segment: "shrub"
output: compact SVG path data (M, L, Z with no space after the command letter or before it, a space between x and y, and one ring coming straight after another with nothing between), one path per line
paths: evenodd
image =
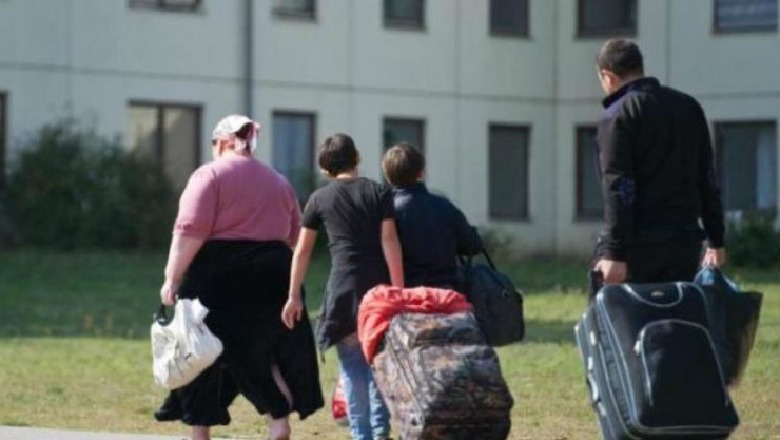
M5 200L0 193L0 250L5 249L14 248L19 244L20 240L19 234L15 226L8 215L7 209L5 207Z
M91 248L155 248L163 246L169 241L171 226L176 206L172 189L159 166L122 149L118 142L100 137L91 132L77 130L72 123L66 121L42 128L20 155L17 165L8 178L7 197L9 215L19 231L24 245L62 249Z
M777 267L780 263L780 233L774 225L775 213L766 213L747 215L737 222L729 222L727 229L726 245L729 261L737 266L762 268Z
M511 259L515 253L517 244L513 236L495 229L490 228L480 227L478 231L481 237L485 250L493 257L499 259Z

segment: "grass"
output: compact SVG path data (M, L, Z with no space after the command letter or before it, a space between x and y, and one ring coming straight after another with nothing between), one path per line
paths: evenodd
M161 254L80 253L68 254L22 251L0 253L0 391L0 425L33 426L87 430L169 434L186 433L185 427L176 423L158 424L150 416L165 394L153 385L150 368L151 359L148 335L151 315L158 303L158 292L165 255ZM596 421L588 405L578 352L573 342L572 326L584 307L585 261L536 260L500 265L526 292L527 341L499 349L504 374L515 399L511 439L597 439ZM780 333L780 273L734 270L729 273L746 287L766 293L758 338L744 380L732 394L743 421L733 439L780 439ZM215 429L215 435L237 438L261 438L266 424L242 398L232 406L233 424ZM349 438L346 429L331 422L328 406L304 422L294 421L295 438L331 440ZM311 310L317 309L327 273L327 259L315 259L307 283ZM320 367L324 391L329 398L336 375L336 364L332 351Z

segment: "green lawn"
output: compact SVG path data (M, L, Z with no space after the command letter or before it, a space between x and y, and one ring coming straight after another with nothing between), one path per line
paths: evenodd
M181 424L156 424L150 415L165 394L152 383L148 332L152 313L156 307L165 255L102 253L54 254L33 251L0 253L0 391L0 425L39 426L92 430L176 434L187 432ZM588 406L578 353L573 341L572 326L584 307L585 270L583 261L540 260L501 265L526 292L527 341L499 350L505 376L515 397L511 439L597 439L595 420ZM780 273L734 270L730 274L745 286L766 293L758 339L743 382L733 395L743 422L733 439L780 439ZM215 430L216 435L243 438L262 438L264 423L244 400L238 400L232 411L233 425ZM348 439L347 430L331 423L328 407L305 422L294 422L295 438ZM327 269L327 259L315 259L307 284L312 311L318 307ZM324 391L329 394L337 373L333 354L329 352L321 369Z

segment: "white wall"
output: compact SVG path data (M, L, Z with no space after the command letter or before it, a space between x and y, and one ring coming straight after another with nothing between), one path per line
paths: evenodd
M385 117L407 117L425 120L425 143L428 165L427 182L432 190L443 193L459 205L473 222L522 235L522 245L527 252L549 250L554 242L555 205L548 202L555 196L553 130L551 119L554 93L552 43L554 7L551 2L532 2L532 38L496 38L489 35L486 3L467 0L433 0L426 2L426 27L422 30L386 29L382 19L381 2L334 0L327 3L319 2L315 21L284 19L273 16L269 1L260 1L258 21L262 30L257 49L259 86L257 90L258 115L269 120L274 110L309 111L317 114L316 135L318 141L339 130L349 133L355 138L363 158L361 170L368 177L379 178L382 147L382 122ZM522 223L492 222L487 217L487 155L488 125L492 122L531 125L530 220Z
M598 121L602 94L595 75L595 58L603 39L581 39L576 36L576 2L572 0L531 1L529 38L498 37L489 35L488 0L427 0L424 30L385 29L380 0L318 0L315 20L283 19L272 14L272 0L254 0L254 114L264 125L258 157L271 162L272 111L299 111L316 113L316 141L338 131L352 134L363 155L362 173L379 178L384 116L424 118L429 187L450 197L476 223L517 235L521 253L589 253L601 222L576 221L575 126ZM125 1L85 0L0 1L0 91L8 92L10 145L45 123L72 115L108 135L126 133L128 101L141 100L202 105L202 157L208 158L207 140L214 122L225 114L244 111L244 0L203 1L204 9L196 13L160 12L128 9ZM712 33L712 0L658 1L640 0L637 38L643 48L648 73L699 98L711 120L780 119L780 46L778 33L717 35ZM507 123L530 126L529 220L522 222L499 222L488 219L488 124Z
M238 59L242 50L240 33L234 26L241 23L242 3L236 0L227 1L219 8L209 8L197 13L174 13L129 9L124 1L80 0L27 0L0 3L0 28L15 35L11 38L0 38L0 89L9 93L9 117L10 147L45 123L71 116L107 135L125 134L126 127L127 103L132 100L145 100L202 105L203 112L202 139L206 140L214 121L224 114L241 110L243 99L241 95L243 67Z

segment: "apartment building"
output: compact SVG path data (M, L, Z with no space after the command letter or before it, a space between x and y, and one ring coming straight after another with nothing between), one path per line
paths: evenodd
M514 236L518 253L587 254L600 227L601 205L593 142L602 96L595 73L595 56L604 39L620 35L636 39L645 51L647 73L700 99L710 121L728 211L774 210L778 205L777 121L780 116L780 43L776 0L0 0L0 170L7 168L26 137L43 124L71 117L107 136L120 135L125 146L156 157L179 188L196 165L210 159L209 132L218 118L229 113L249 113L264 125L258 156L287 175L303 200L322 181L316 168L315 145L333 132L351 133L361 149L363 174L379 179L381 153L391 144L403 139L421 147L428 157L428 186L456 201L473 223Z

